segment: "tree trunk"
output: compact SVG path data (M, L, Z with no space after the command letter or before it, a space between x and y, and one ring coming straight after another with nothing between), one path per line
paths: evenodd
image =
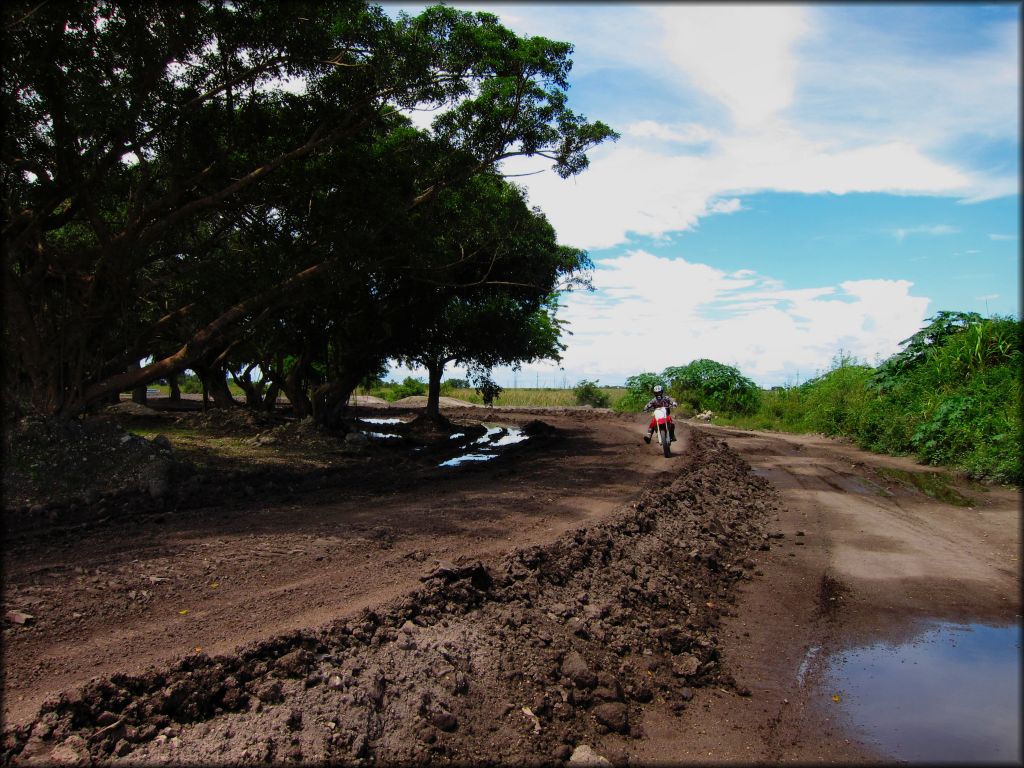
M440 419L439 402L440 394L441 380L445 364L444 362L437 361L426 364L428 375L428 388L427 401L425 415L432 420L436 422Z
M173 373L168 376L169 392L169 400L172 402L177 403L181 401L181 393L178 380L178 373Z
M281 390L279 383L275 380L270 380L268 387L263 397L263 402L262 406L265 411L271 412L275 410L278 396Z
M305 391L307 360L307 355L303 352L298 357L292 368L285 377L283 384L283 388L292 406L294 415L299 418L304 418L312 414L313 406Z
M243 390L246 401L246 406L252 409L259 409L263 407L263 391L266 385L266 379L264 378L257 382L253 381L251 375L252 370L256 367L257 363L252 363L244 368L240 374L236 374L234 370L230 370L230 374L233 381Z
M227 383L225 370L222 367L216 366L205 371L203 376L208 392L212 397L215 404L220 407L233 407L238 405L231 393Z
M314 417L320 424L336 429L342 425L342 420L346 412L349 399L361 380L366 376L366 369L360 368L347 370L331 380L319 386L314 393Z
M133 388L131 398L134 403L146 405L147 401L147 383L141 383ZM141 369L140 363L137 362L128 364L128 371L137 371Z

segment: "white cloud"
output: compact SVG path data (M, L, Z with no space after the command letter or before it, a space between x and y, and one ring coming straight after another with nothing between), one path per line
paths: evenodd
M735 366L763 386L785 384L799 374L803 380L825 369L840 350L870 362L898 351L900 342L922 326L929 299L911 295L912 282L901 280L861 280L805 289L789 289L773 279L745 270L728 274L709 265L659 257L641 250L602 263L594 278L597 293L568 295L563 314L573 332L562 364L571 383L581 378L599 378L606 383L618 383L637 372L652 371L706 357ZM526 378L551 366L527 366Z
M662 47L665 58L689 78L694 86L722 102L738 125L751 126L771 117L791 104L794 95L795 77L798 63L792 51L794 43L809 31L805 10L797 6L718 5L672 4L654 11L663 31Z
M513 14L523 30L574 40L577 58L596 66L650 79L669 99L678 94L678 120L664 104L638 103L617 144L593 151L591 168L568 184L547 173L523 182L567 242L592 249L627 242L630 233L654 236L694 228L702 217L722 211L711 201L764 191L843 194L857 192L954 196L969 203L1020 192L1017 174L969 168L956 143L983 139L1016 142L1019 124L1018 23L980 28L973 50L909 56L906 39L880 24L847 29L829 6L670 4L662 6L588 6L566 7L494 6L501 15ZM718 104L732 119L731 125L715 126L705 103ZM610 108L621 113L630 105L619 100Z
M644 120L629 124L621 131L624 135L633 137L646 138L652 138L686 144L696 144L710 142L716 138L715 134L705 126L694 123L689 123L677 125L664 125L652 120Z
M563 242L585 248L607 248L626 241L629 233L653 236L694 228L703 216L740 210L741 203L733 196L765 190L843 194L848 192L937 193L963 187L968 181L959 171L927 159L912 146L898 143L838 151L820 143L809 142L792 130L777 124L757 131L722 137L713 149L703 154L665 154L643 147L625 137L615 146L600 146L591 153L591 167L577 178L565 182L550 172L521 179L533 203L544 209ZM535 161L517 159L506 164L504 171L511 174L535 171L545 166ZM736 202L720 202L724 198L735 198Z
M1018 239L1018 235L1008 234L1002 234L994 233L988 235L989 239L995 241L1012 241Z
M922 225L905 228L898 228L892 231L893 236L901 241L909 235L914 235L918 234L930 236L940 236L954 234L960 231L958 228L948 225L941 224L939 225Z

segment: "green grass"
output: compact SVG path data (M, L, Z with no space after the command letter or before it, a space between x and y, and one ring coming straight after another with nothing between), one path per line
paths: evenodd
M494 401L494 406L553 407L577 406L573 389L539 388L506 388ZM483 402L482 397L472 389L455 389L444 394L451 397L479 404ZM625 388L599 387L599 389L609 397L609 407L613 407L615 403L626 394Z
M547 388L506 388L494 401L494 406L551 407L577 406L573 389ZM454 398L476 404L483 404L483 397L472 388L442 388L442 396ZM625 395L627 390L621 387L599 387L609 398L609 407L613 407ZM355 393L360 395L369 394L380 395L378 390L365 391L360 389Z

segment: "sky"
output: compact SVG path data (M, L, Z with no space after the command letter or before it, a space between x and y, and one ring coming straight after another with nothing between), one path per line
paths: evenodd
M494 369L501 386L572 386L584 379L615 386L630 376L709 358L735 367L762 387L796 384L828 370L840 353L873 365L886 358L940 309L1020 316L1020 4L866 4L516 3L450 3L460 9L492 12L517 33L573 43L570 108L613 127L622 137L590 151L590 167L577 177L561 180L542 159L518 159L502 168L507 174L538 173L513 179L545 213L564 244L585 249L594 262L594 291L564 294L560 314L571 332L561 363L524 364L521 370ZM415 13L421 6L385 2L385 10ZM396 368L392 378L423 372ZM445 377L463 375L452 366Z

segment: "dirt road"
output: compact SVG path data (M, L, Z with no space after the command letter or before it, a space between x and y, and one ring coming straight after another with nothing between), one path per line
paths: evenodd
M452 468L411 453L380 454L322 483L241 495L230 485L201 505L62 531L13 533L4 544L4 607L32 613L34 623L4 629L5 758L18 762L102 755L146 762L271 759L364 761L565 760L582 744L616 762L873 760L879 757L838 726L822 699L807 653L901 635L920 617L1019 622L1019 497L1009 489L955 485L969 507L937 501L918 490L902 472L930 473L909 460L871 455L825 438L754 433L696 424L681 431L676 457L667 460L639 440L643 419L600 412L515 409L487 416L511 424L540 420L554 429L492 461ZM168 694L128 723L128 689L139 700L206 665L180 666L181 658L215 658L220 679L243 681L238 706L228 706L229 693L188 713ZM117 706L103 692L57 697L95 677L120 680ZM411 667L396 648L438 649L443 669ZM580 652L587 668L615 670L611 678L580 682L566 666ZM302 651L301 675L274 671L282 658ZM446 694L426 681L462 674ZM446 411L452 420L479 420L479 409ZM258 743L233 734L242 730L279 734ZM266 695L265 679L276 674L285 688ZM378 670L364 689L353 670ZM687 647L696 667L679 671ZM171 670L158 679L145 677L149 668ZM514 658L528 680L508 672ZM322 697L337 688L344 702ZM473 658L460 665L455 648Z
M871 454L834 439L703 426L696 429L720 437L780 492L782 505L774 528L784 534L759 561L764 576L742 585L735 617L723 623L725 649L737 676L756 693L749 701L712 691L705 702L704 717L673 724L654 714L645 743L634 753L639 759L827 762L892 761L842 728L842 707L831 701L832 691L816 687L822 660L843 649L877 642L900 642L924 620L1010 624L1020 622L1020 495L1012 489L956 482L960 505L936 501L907 480L919 475L940 475L939 471L908 459ZM727 723L735 737L721 739L721 725Z

